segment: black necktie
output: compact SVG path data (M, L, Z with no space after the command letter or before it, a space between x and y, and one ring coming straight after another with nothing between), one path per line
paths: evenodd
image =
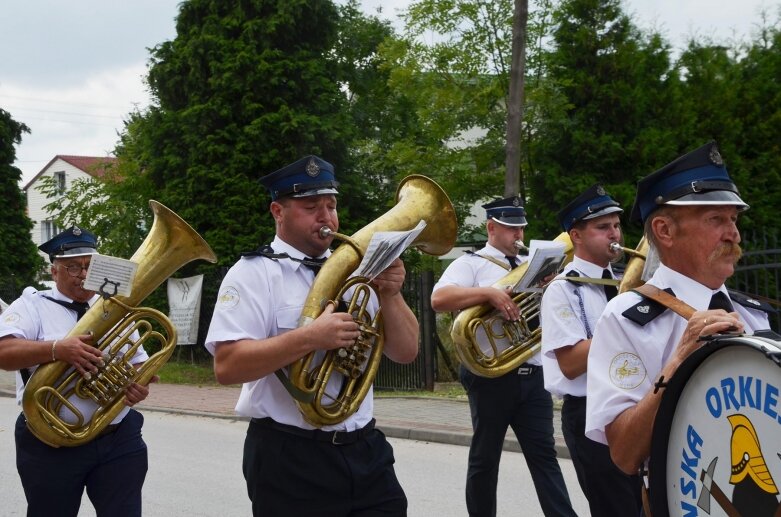
M617 287L613 285L603 285L607 300L609 301L618 294ZM613 279L611 272L607 269L603 269L602 279Z
M512 256L505 256L505 257L508 261L510 265L510 269L512 270L519 266L516 257Z
M723 309L727 312L734 312L734 309L730 301L726 295L723 292L719 291L713 295L708 308L709 310L714 309Z
M320 258L316 258L306 257L300 262L304 265L313 271L315 275L317 275L323 264L326 261L327 257Z

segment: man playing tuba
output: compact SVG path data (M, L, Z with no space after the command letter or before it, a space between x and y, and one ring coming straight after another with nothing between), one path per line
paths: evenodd
M498 377L488 378L475 375L462 365L460 369L460 380L467 392L470 404L474 434L470 445L466 489L466 504L470 516L496 516L496 493L501 452L508 426L515 432L529 467L543 512L549 516L574 516L564 479L557 461L553 433L553 410L551 394L544 390L540 353L537 353L518 368ZM516 321L519 317L519 310L509 293L491 286L526 259L518 254L517 243L523 242L526 214L519 197L514 196L482 205L486 210L488 242L483 249L458 258L447 268L433 290L431 304L435 311L456 311L487 302L506 319Z
M244 448L243 468L254 516L289 516L406 515L407 499L395 475L393 451L383 434L374 428L372 393L368 394L356 412L336 424L316 428L305 420L283 383L286 376L273 374L314 351L322 352L348 346L360 336L359 327L350 314L335 311L330 303L310 325L296 326L320 265L330 254L331 234L320 233L323 226L336 233L339 223L337 212L337 183L332 165L319 157L309 155L260 179L271 195L270 211L276 223L276 235L271 244L245 256L230 269L221 285L218 300L206 340L206 348L214 355L215 375L221 384L244 383L235 411L251 418ZM395 362L406 363L413 361L418 353L418 322L400 292L406 274L402 260L397 259L373 281L379 299L372 293L368 309L374 314L381 303L386 335L384 354Z
M20 414L15 427L17 467L28 504L28 516L77 516L84 488L99 516L141 516L141 492L148 466L147 449L141 434L143 416L128 406L89 443L72 447L53 448L40 440L27 428L24 414ZM85 312L100 296L81 287L93 256L96 252L97 240L92 233L74 226L38 247L51 258L51 274L55 284L51 290L39 291L29 288L3 312L0 322L0 368L20 371L17 375L17 401L21 404L25 385L37 366L54 360L66 362L86 378L97 372L103 360L101 351L90 344L92 337L87 335L65 337ZM144 400L149 392L148 387L133 382L125 390L125 405L132 406ZM69 401L89 420L98 407L93 401L73 396ZM137 367L149 358L141 346L129 362ZM64 408L60 417L67 421L71 412Z

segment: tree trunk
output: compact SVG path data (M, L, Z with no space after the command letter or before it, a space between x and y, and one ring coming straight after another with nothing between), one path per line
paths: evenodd
M519 193L525 201L525 194L524 183L521 178L520 159L521 124L523 115L526 37L528 14L528 0L515 0L512 35L512 52L507 113L506 148L506 168L504 194L506 198Z

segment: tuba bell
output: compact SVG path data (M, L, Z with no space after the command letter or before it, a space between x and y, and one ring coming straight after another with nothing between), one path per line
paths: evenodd
M383 352L384 334L380 310L372 317L366 312L371 289L366 278L355 277L347 280L360 263L372 236L379 231L407 231L416 227L420 220L426 220L426 227L410 245L428 254L437 256L447 253L455 243L457 227L455 212L447 195L436 182L422 175L411 175L402 180L396 192L396 205L380 217L349 237L322 229L321 236L332 235L344 242L333 252L320 269L308 294L299 320L298 328L310 324L318 317L329 302L338 303L349 289L354 288L354 292L347 304L347 311L360 326L361 335L352 346L325 352L320 362L320 353L312 352L289 365L288 383L282 382L294 398L305 420L315 426L320 427L341 422L357 411L374 381ZM325 393L331 377L341 375L341 384L336 395Z
M451 329L451 334L457 354L464 366L476 375L493 378L503 375L518 367L538 352L541 346L541 328L539 324L541 293L520 292L512 296L514 302L520 309L520 319L514 322L505 320L490 304L486 303L470 307L460 311L454 320ZM512 288L528 270L528 262L521 264L491 286L500 289ZM553 240L564 244L565 265L573 259L573 245L568 234L563 232Z
M216 256L203 238L171 210L152 199L149 203L154 215L154 221L150 232L130 260L138 265L129 296L113 296L99 300L88 310L66 337L92 333L97 348L102 350L105 364L87 381L67 363L59 360L39 366L26 384L23 399L23 410L29 430L39 439L52 447L81 445L93 440L124 408L124 388L132 382L146 384L171 355L176 345L176 329L164 314L152 308L135 307L166 279L182 266L196 259L202 259L212 263L216 262ZM145 343L162 345L160 351L154 354L137 370L124 357L132 357L136 350ZM88 420L69 399L74 396L93 402L98 408ZM130 349L123 354L120 350L127 345Z

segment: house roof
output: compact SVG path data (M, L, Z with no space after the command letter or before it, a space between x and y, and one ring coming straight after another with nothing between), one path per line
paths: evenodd
M117 163L117 158L108 156L104 157L79 156L71 155L56 155L23 187L24 192L59 158L64 161L95 178L100 178L104 176L107 169L106 165Z

